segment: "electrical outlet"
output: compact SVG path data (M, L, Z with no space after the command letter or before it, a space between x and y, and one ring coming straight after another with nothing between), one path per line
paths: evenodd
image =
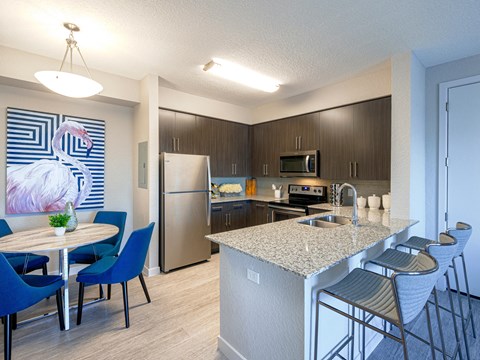
M256 272L250 269L247 269L247 279L257 284L259 284L260 280L259 279L259 273Z

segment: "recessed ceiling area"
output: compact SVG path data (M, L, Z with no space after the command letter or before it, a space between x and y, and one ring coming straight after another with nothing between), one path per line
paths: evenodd
M254 107L309 91L345 79L387 60L393 55L412 50L425 68L480 53L480 3L476 1L426 0L385 0L367 1L345 0L334 1L326 0L309 1L273 0L242 1L234 0L169 0L155 1L107 0L103 1L89 0L66 1L42 0L1 0L0 25L0 45L56 59L60 65L68 32L63 26L63 22L73 22L82 29L75 37L90 68L138 80L149 74L158 75L161 86L246 107ZM282 87L275 93L265 93L209 75L202 71L202 66L214 57L234 62L279 81Z

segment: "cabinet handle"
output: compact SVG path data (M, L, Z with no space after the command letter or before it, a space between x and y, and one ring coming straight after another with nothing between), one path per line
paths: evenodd
M177 138L177 151L180 152L180 140L181 139Z
M265 175L269 176L268 175L268 164L265 164L265 168L266 170Z
M228 215L228 225L230 228L231 224L231 214L230 213L226 215Z
M270 218L269 213L266 214L267 222L268 224L270 222Z
M177 151L176 150L176 144L175 137L172 137L173 152Z
M237 165L235 162L234 167L234 174L237 175Z
M296 135L295 140L295 150L298 150L298 138Z
M228 225L228 214L225 214L225 226L227 229Z
M265 164L263 164L263 168L262 175L265 176L266 174L265 168Z
M261 208L265 208L265 204L255 204L255 206Z
M358 162L353 163L355 164L354 169L354 177L357 178L358 178Z
M349 162L349 177L352 178L353 176L353 163L351 162Z
M222 211L223 207L219 206L212 206L211 210L213 211L211 212Z
M231 165L232 169L232 175L236 174L235 173L234 166L233 162Z
M298 144L299 142L298 150L301 150L302 146L302 136L297 137L299 138Z
M243 209L243 205L241 204L234 204L233 207L235 209Z

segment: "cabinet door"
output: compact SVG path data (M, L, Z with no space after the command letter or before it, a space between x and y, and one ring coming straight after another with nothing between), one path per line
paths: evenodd
M354 176L359 179L366 180L390 180L391 146L391 97L361 103L354 105L354 135L355 161Z
M230 139L229 138L231 152L230 150L232 169L232 176L247 176L247 166L249 154L249 147L248 134L249 130L247 125L232 122L227 125L228 129L229 128L228 132Z
M320 112L320 133L318 137L320 142L320 177L325 179L338 180L346 180L353 177L353 134L353 106L347 106Z
M213 136L213 121L211 118L199 116L196 116L195 122L196 134L194 145L194 154L201 155L210 155L211 159L210 160L212 163L212 156L215 152L215 140Z
M255 209L254 210L255 217L254 221L254 225L259 225L268 223L270 220L269 218L268 203L264 202L256 201L254 205Z
M280 152L287 152L304 151L316 149L314 146L315 142L315 135L314 131L317 114L307 114L293 117L278 121L278 139Z
M251 172L253 176L260 177L265 176L266 152L265 143L265 139L267 132L267 124L258 124L253 126L252 145L252 159Z
M230 208L228 212L229 214L229 226L228 230L233 230L242 228L246 227L247 224L246 219L246 203L244 202L237 202L235 203L231 203L229 208Z
M212 205L211 212L211 233L213 234L226 231L227 229L227 224L225 216L224 205Z
M175 123L175 112L167 110L159 109L159 152L174 152Z
M177 112L175 118L175 129L176 145L175 152L186 154L194 154L196 134L196 123L195 116L190 114L180 113Z
M252 155L251 172L253 176L262 177L262 176L277 177L279 176L279 157L280 151L278 138L281 130L281 126L278 121L271 122L254 125L252 139Z

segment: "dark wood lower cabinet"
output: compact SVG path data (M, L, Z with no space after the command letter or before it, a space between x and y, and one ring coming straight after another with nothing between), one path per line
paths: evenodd
M247 216L247 226L254 226L268 223L271 220L268 208L268 203L260 201L251 201L249 205L249 210Z
M211 234L243 228L247 226L247 202L233 202L229 203L213 204L211 210ZM218 252L219 248L218 244L212 242L212 253Z

